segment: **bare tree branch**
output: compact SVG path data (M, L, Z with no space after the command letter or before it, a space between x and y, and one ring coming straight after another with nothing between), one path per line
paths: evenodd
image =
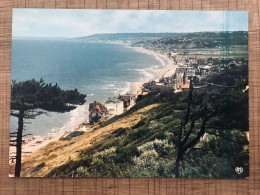
M205 113L207 109L206 105L204 108L199 115L198 115L192 119L189 131L186 133L185 137L182 141L182 145L184 145L188 139L191 134L193 130L195 125L195 121L202 117Z
M201 136L203 136L205 132L205 128L207 121L213 117L217 114L217 111L215 111L215 112L209 115L205 118L204 119L202 122L200 130L196 137L192 140L188 144L184 146L183 150L184 152L194 145L199 141Z

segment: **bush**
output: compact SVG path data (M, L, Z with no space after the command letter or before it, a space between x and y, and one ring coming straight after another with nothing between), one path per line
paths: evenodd
M148 142L142 145L137 148L139 155L132 158L133 165L131 173L131 176L138 177L161 177L166 176L172 173L173 172L168 172L169 170L169 165L173 163L175 159L171 159L169 162L166 158L172 158L172 153L174 152L174 148L172 144L169 144L167 140L161 140L155 139L154 141Z
M69 141L73 138L84 134L86 132L82 131L75 131L69 134L65 137L64 138L60 138L60 140L65 141Z
M39 164L32 170L32 172L36 172L40 170L42 168L46 166L46 164L44 162Z

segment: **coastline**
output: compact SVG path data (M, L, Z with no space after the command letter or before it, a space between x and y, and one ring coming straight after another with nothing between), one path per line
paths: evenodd
M35 135L31 138L26 139L28 140L32 140L27 143L28 144L23 144L22 147L22 161L26 158L30 157L31 154L36 151L39 150L47 145L52 142L57 141L61 138L66 136L70 133L74 131L81 130L82 126L82 123L78 124L77 125L75 121L75 125L70 124L64 131L64 127L60 128L54 135L50 137L46 136L39 136ZM16 147L12 146L9 146L9 165L12 165L12 159L10 159L10 157L15 155L16 153ZM85 105L84 106L86 110L85 112L88 113L88 107L89 106ZM82 106L79 106L80 111L83 111ZM88 120L88 114L86 114L87 116L85 120L85 121ZM73 116L72 119L73 119L79 116ZM84 130L88 131L91 129L86 129L86 127Z
M164 77L168 77L173 75L175 73L177 65L175 65L173 61L171 59L170 60L166 54L161 54L154 51L139 47L136 47L126 46L133 49L138 52L144 53L165 60L165 65L162 67L158 68L154 68L148 69L156 75L155 81L158 82L160 78ZM140 81L138 82L133 82L132 85L132 94L140 94L140 93L142 89L142 85L146 82Z
M167 77L172 76L175 72L177 67L171 59L170 60L166 54L164 54L158 53L152 50L146 49L142 47L132 47L129 43L125 43L113 41L101 41L99 42L110 44L120 45L134 50L138 52L143 53L154 56L156 58L163 59L165 62L166 63L162 66L164 67L154 68L150 68L149 71L150 71L156 75L156 78L148 81L156 80L154 81L159 81L159 79L163 77ZM135 95L139 95L142 89L143 84L147 82L144 81L134 81L136 82L131 82L131 91L128 92L131 93Z
M165 76L170 76L174 74L177 66L175 65L171 59L169 59L167 55L158 53L151 50L146 49L139 47L131 47L130 45L121 43L112 43L114 44L118 44L132 49L138 52L139 52L154 56L156 58L163 59L165 62L165 64L160 62L158 59L158 63L160 63L160 67L158 68L151 68L147 70L150 71L156 75L156 78L155 78L151 80L159 81L159 79ZM62 130L55 134L51 139L46 136L47 137L41 136L35 136L36 138L32 141L27 144L22 145L23 150L22 161L26 160L25 159L25 158L29 158L31 154L44 147L50 143L54 141L57 141L62 137L66 136L67 134L77 130L80 128L80 125L76 125L69 130L63 131ZM141 94L143 84L147 82L148 81L137 81L131 83L131 90L128 92L137 95ZM11 146L9 148L9 156L13 156L16 150L16 148ZM11 164L11 160L9 160L9 164ZM88 129L88 131L90 130L92 129Z

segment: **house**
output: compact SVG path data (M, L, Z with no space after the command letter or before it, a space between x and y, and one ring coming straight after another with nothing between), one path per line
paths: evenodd
M187 84L184 84L181 88L182 91L187 90L190 88L190 84L189 83L185 83Z
M159 89L167 87L164 85L165 84L161 82L151 81L152 82L144 83L143 86L144 88L150 90Z
M124 110L126 110L132 107L135 103L135 99L136 99L134 94L130 94L128 93L124 95L119 95L118 99L123 101L124 103Z
M105 118L108 114L107 108L105 106L98 102L94 101L94 103L90 103L89 106L89 122L90 124L94 124L100 121L100 120Z
M200 76L205 78L209 73L211 68L211 66L207 65L203 66L205 65L200 65L198 68L200 72Z
M105 103L106 104L104 104L108 111L108 113L109 117L113 117L113 116L122 114L124 111L124 102L121 100L114 98L111 99L110 97Z
M180 72L176 74L175 81L175 90L180 90L182 86L186 84L188 80L188 79L185 72Z
M149 94L149 92L147 91L143 91L141 95L144 96Z
M195 76L196 70L194 68L190 67L186 69L186 75L189 76Z

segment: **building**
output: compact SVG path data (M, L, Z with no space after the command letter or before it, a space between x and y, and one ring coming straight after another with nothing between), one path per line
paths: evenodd
M147 91L143 91L141 95L144 96L149 94L149 92Z
M150 81L152 82L145 83L143 84L143 88L147 89L153 91L151 90L166 88L165 84L162 82Z
M190 85L191 84L187 83L185 84L181 87L181 89L182 91L187 90L189 90L190 86Z
M124 95L119 95L118 99L123 101L124 103L124 110L126 110L132 107L135 103L135 99L136 99L134 94L130 94L128 93Z
M110 97L105 103L106 104L104 104L108 111L108 113L109 117L113 117L113 116L122 114L124 111L124 102L121 100L114 98L111 99Z
M95 101L93 102L95 103L90 103L89 106L89 122L90 124L94 124L105 118L108 114L108 111L106 107L100 103Z
M181 89L181 87L187 83L188 79L185 72L182 73L180 72L176 74L175 77L175 89L176 91Z

